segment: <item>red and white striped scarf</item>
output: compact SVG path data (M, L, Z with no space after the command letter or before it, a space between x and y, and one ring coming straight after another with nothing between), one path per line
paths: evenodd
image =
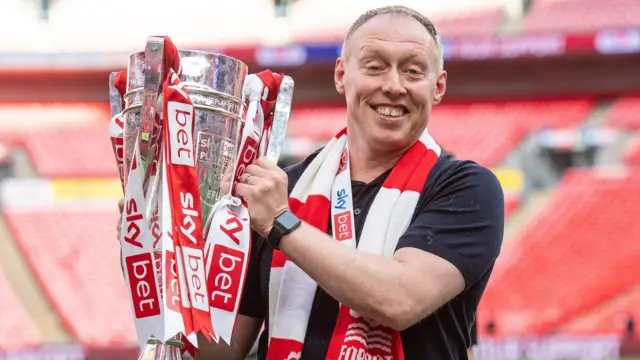
M289 204L292 211L304 221L324 232L329 232L327 219L331 214L332 237L345 246L369 253L392 257L400 237L408 227L427 179L441 152L440 148L426 130L415 144L403 155L384 182L368 213L360 239L356 246L347 134L346 129L336 135L311 163L301 176L290 195ZM287 360L300 359L312 304L317 286L316 282L281 252L276 250L273 255L269 288L269 342L267 360ZM369 359L402 360L404 356L399 332L362 316L340 303L339 315L326 358L333 360Z

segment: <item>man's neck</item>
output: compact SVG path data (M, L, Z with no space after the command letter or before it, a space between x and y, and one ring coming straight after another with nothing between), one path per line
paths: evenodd
M357 181L368 183L374 180L379 176L394 166L400 158L404 152L404 150L395 152L372 151L372 149L353 148L350 144L349 151L349 156L351 172L351 179Z

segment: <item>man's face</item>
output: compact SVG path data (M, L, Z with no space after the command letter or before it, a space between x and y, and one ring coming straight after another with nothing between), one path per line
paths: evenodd
M413 18L402 15L380 15L368 21L353 33L346 46L344 57L339 59L336 64L335 75L336 89L346 97L348 115L347 124L351 141L358 141L373 149L388 151L405 150L419 138L428 123L432 106L440 102L446 88L446 72L439 70L437 45L425 27Z

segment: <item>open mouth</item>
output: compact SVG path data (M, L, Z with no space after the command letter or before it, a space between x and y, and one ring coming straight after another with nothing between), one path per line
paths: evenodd
M379 106L372 106L372 109L379 114L384 116L393 118L400 117L407 114L408 110L403 106L377 105Z

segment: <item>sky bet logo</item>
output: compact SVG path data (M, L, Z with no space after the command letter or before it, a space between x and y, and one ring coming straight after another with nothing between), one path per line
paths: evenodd
M334 207L335 209L346 210L346 199L347 201L349 195L347 193L345 189L341 189L336 192L337 199L337 203Z

